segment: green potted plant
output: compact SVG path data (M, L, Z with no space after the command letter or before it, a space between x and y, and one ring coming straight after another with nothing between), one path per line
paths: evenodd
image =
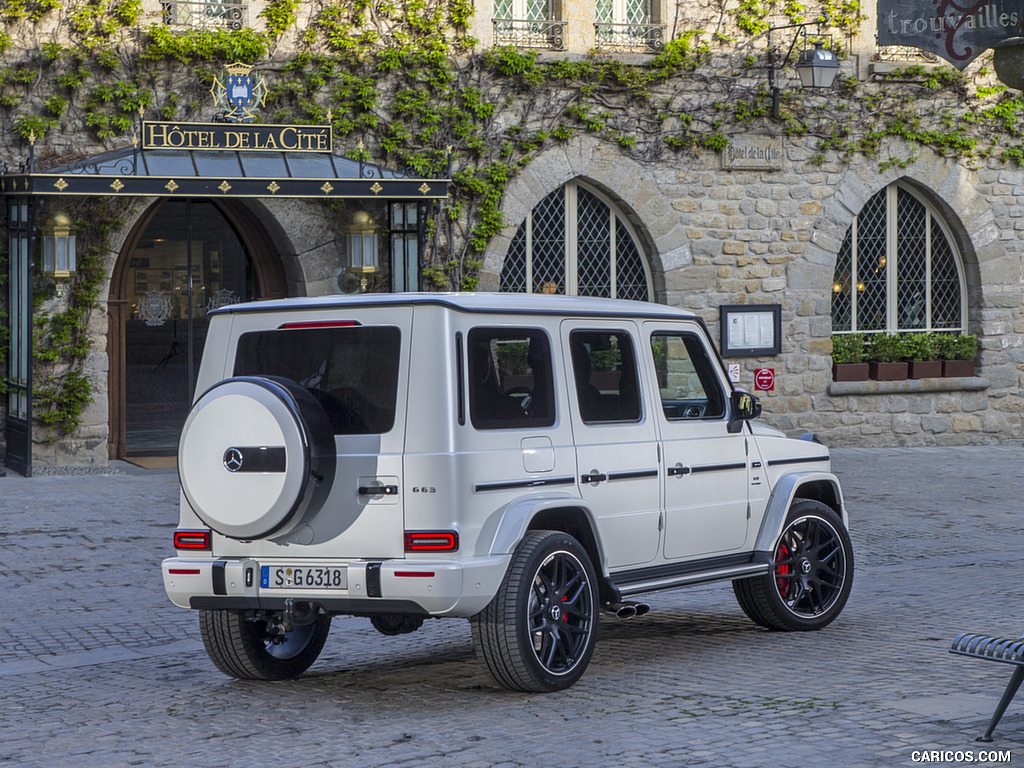
M905 356L903 339L899 334L879 333L872 336L867 352L870 378L881 381L905 380L908 376L909 366Z
M869 366L865 358L865 342L863 333L846 333L832 335L832 364L833 380L837 382L844 381L859 381L868 380Z
M904 353L909 363L909 379L935 378L942 376L942 363L937 354L935 347L935 334L928 332L912 332L903 335Z
M943 377L969 377L974 375L975 356L977 351L977 337L973 334L938 334L936 338L936 345L938 356L943 360Z

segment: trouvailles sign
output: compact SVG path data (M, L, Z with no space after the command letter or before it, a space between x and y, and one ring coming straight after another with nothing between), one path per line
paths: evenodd
M936 54L961 70L986 50L1005 39L1021 35L1024 21L1024 0L915 0L878 0L878 44L883 45L901 45L914 47Z

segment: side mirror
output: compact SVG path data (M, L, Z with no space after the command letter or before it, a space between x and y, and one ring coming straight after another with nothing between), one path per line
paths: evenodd
M758 399L746 391L737 389L731 393L731 408L728 429L729 433L736 433L740 431L743 422L757 418L761 415L762 407Z

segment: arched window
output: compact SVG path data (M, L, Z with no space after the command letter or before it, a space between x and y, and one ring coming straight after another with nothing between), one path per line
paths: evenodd
M929 206L901 184L892 184L869 199L848 231L838 254L833 286L832 325L834 332L964 331L966 327L966 288L960 255L944 223Z
M517 232L506 256L501 276L501 290L506 292L551 293L643 300L649 300L651 295L649 269L638 247L632 228L602 195L580 183L571 182L549 194L535 206Z

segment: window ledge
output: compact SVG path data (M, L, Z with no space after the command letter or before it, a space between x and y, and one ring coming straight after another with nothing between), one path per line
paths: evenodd
M862 396L904 394L913 394L960 391L981 391L990 388L990 383L987 378L975 376L970 377L935 378L925 379L910 379L898 381L879 381L831 382L827 389L827 394L833 396L858 395Z

